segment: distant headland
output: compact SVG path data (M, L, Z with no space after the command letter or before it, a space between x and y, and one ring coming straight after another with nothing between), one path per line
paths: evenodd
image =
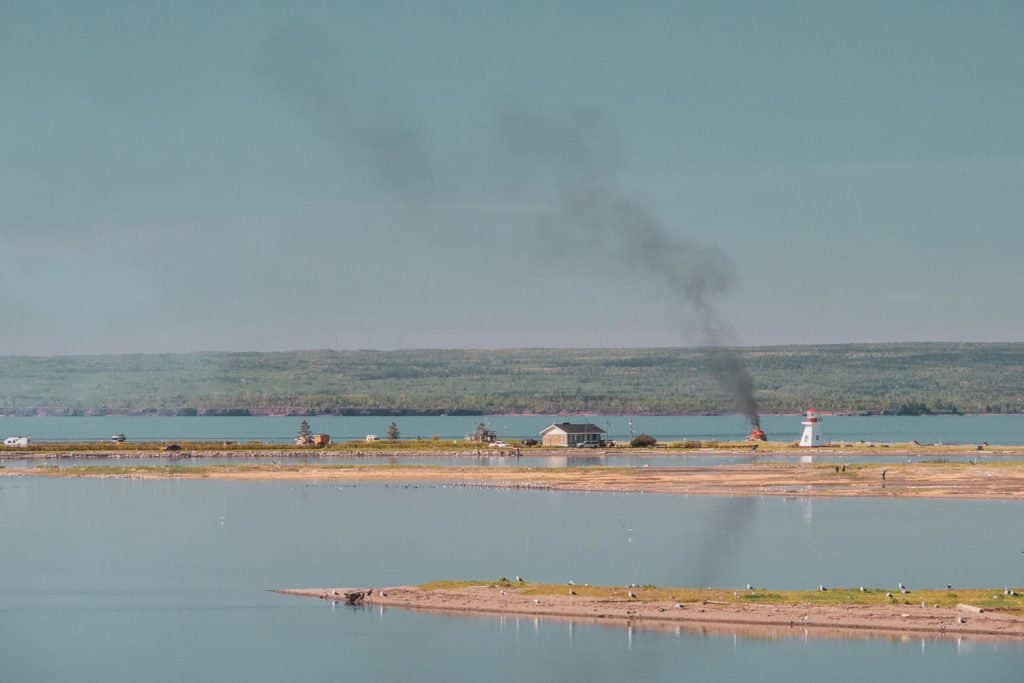
M714 377L705 349L683 348L565 349L538 349L355 351L311 351L42 357L0 356L0 415L171 415L194 416L290 415L460 415L505 414L713 415L733 412L736 406ZM753 377L758 408L765 414L795 414L812 405L827 413L908 415L1024 412L1024 343L897 343L739 348Z

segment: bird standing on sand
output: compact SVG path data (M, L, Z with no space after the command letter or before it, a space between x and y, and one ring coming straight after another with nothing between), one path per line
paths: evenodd
M753 590L753 588L752 584L748 583L747 585L746 583L746 589L749 590Z
M829 589L822 584L823 585L819 585L819 591L821 592L825 592Z
M524 581L521 577L517 575L515 578L515 581L519 583L523 583Z
M861 586L859 589L859 591L863 593L867 591L866 590L865 587Z
M637 596L634 592L630 591L628 593L629 598L634 599L638 598L637 597Z
M962 616L958 616L957 619L957 623L960 624L964 624L966 623L966 619Z
M893 595L891 592L887 592L886 595L887 598L891 600L892 600L894 596Z
M952 590L953 587L952 584L947 584L947 590Z

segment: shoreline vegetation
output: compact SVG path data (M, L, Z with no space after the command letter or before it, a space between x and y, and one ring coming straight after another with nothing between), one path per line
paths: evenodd
M45 462L27 466L6 466L0 469L0 477L34 477L227 480L242 481L326 481L353 484L373 482L404 487L426 486L555 491L727 496L854 497L1013 500L1024 501L1024 461L879 463L839 465L764 461L749 464L675 467L569 467L533 468L520 461L519 466L496 467L417 465L413 463L379 465L279 462L252 464L204 464L188 460L147 465L137 464L62 465Z
M733 401L716 380L704 348L628 348L624 349L519 349L368 351L304 351L273 353L213 353L46 357L0 356L0 413L8 415L379 415L383 416L519 414L540 415L614 414L629 415L714 415L734 412ZM755 380L755 398L765 414L798 414L811 404L826 413L888 415L1024 413L1024 343L903 343L738 348Z
M811 636L836 638L889 636L962 637L1015 640L1024 638L1024 599L1019 588L953 588L917 590L890 588L831 588L808 591L779 591L753 587L735 590L640 586L624 587L531 583L504 578L493 581L440 581L414 586L375 588L324 588L272 589L275 593L345 603L376 605L455 615L507 615L568 620L627 627L733 632L741 628L746 635L774 638Z

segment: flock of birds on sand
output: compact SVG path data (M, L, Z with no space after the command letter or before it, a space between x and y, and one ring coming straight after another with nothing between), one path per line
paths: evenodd
M630 599L639 600L639 595L632 590L641 587L636 583L631 583L625 586L628 590L627 594ZM576 582L571 579L567 583L569 588L568 593L571 597L577 595L575 588ZM906 595L912 591L902 582L898 582L897 587L901 594ZM1017 592L1010 588L1004 588L1003 596L1019 596ZM961 615L957 615L957 624L966 624L966 619ZM819 584L818 592L826 592L830 589L823 584ZM885 595L891 601L896 600L893 592L887 591ZM523 578L516 574L515 582L521 584L526 583ZM809 615L805 613L800 620L804 623L808 623ZM749 591L758 590L748 582L745 587ZM684 609L684 605L676 602L673 607L677 609ZM871 592L866 588L860 585L859 592L864 593ZM538 606L543 604L540 599L536 598L532 602ZM946 584L946 589L950 591L954 588L951 584ZM507 591L501 589L500 594L503 596L507 595ZM926 607L926 602L922 601L921 606ZM584 587L589 587L590 583L585 583Z
M631 583L626 586L628 597L633 600L639 600L639 595L632 590L640 588L638 583ZM568 593L571 597L577 595L575 588L576 582L571 579L567 583L569 588ZM902 582L898 582L897 586L900 593L905 595L910 593L910 589ZM1011 588L1005 588L1003 592L1004 596L1013 597L1020 595ZM514 581L518 584L526 584L525 579L516 574ZM957 615L957 624L966 624L966 619L961 615ZM823 584L819 584L818 592L826 592L830 589ZM890 590L884 595L891 601L895 600L894 594ZM801 618L801 622L805 624L809 621L809 614L804 614ZM749 591L758 590L748 582L745 587ZM535 605L542 605L543 603L538 597L532 600ZM673 607L677 609L684 609L684 605L676 602ZM859 592L865 593L870 591L863 586L859 586ZM387 593L381 589L378 593L382 597L386 597ZM953 590L952 584L946 584L946 590ZM331 596L339 596L339 591L333 590ZM507 591L502 589L499 594L506 597ZM337 603L337 599L332 599L331 604L333 608ZM583 587L590 587L590 583L584 583ZM921 601L921 606L926 607L925 601ZM367 594L372 594L374 589L370 589Z

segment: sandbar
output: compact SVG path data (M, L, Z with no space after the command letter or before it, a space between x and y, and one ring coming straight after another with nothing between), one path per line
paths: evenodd
M832 465L796 463L761 462L748 464L682 467L587 467L583 468L457 467L400 465L258 464L167 465L155 466L48 466L0 468L0 476L112 477L146 479L294 480L344 482L383 482L390 485L411 486L420 485L545 490L731 496L934 498L955 499L1024 500L1024 462L865 464Z
M1024 640L1024 600L1016 589L1013 596L1003 596L1003 589L968 589L912 591L906 594L883 588L797 592L792 591L692 589L571 586L500 581L492 582L440 582L425 585L376 588L326 588L274 589L278 593L343 603L346 592L370 591L360 603L456 615L509 615L557 619L630 627L741 632L756 637L927 637L963 637Z

